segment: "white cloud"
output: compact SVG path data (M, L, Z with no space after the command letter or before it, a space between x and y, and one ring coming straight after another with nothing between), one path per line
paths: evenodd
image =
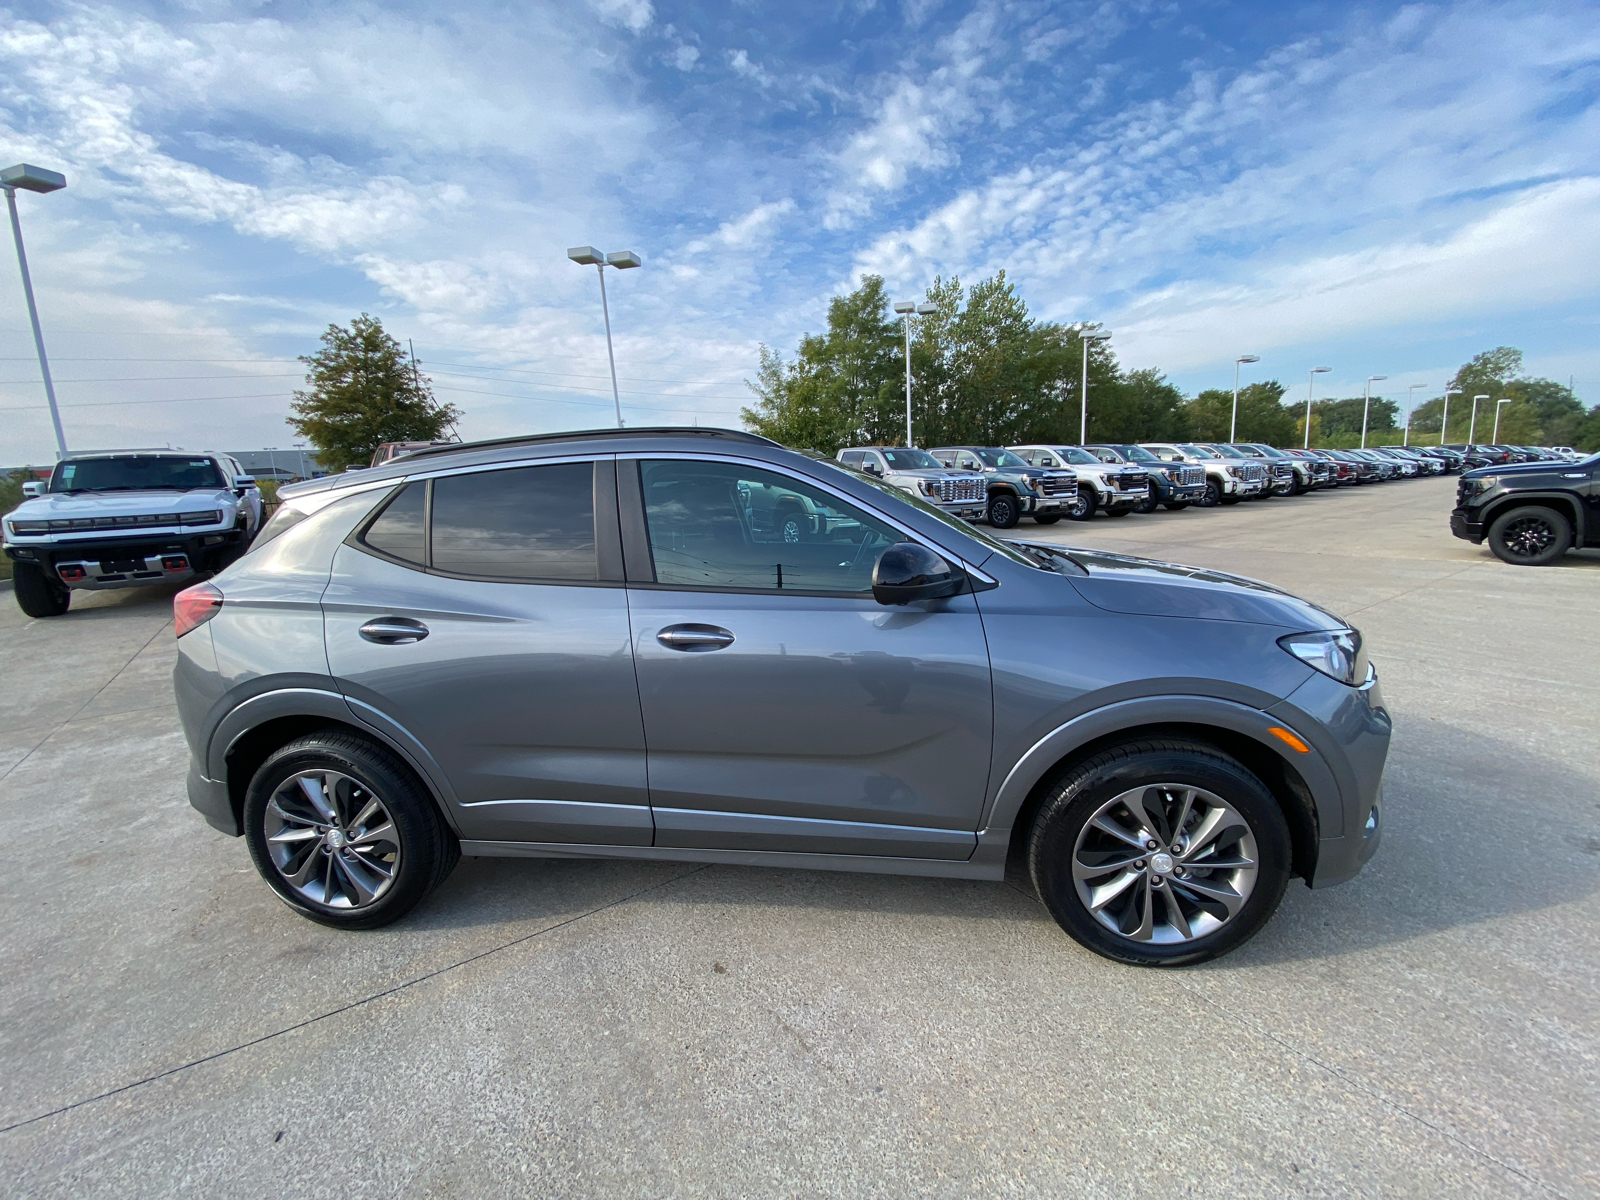
M654 17L654 10L649 0L589 0L590 7L607 22L638 33L649 27Z
M700 51L694 46L687 44L679 44L670 56L670 61L678 70L687 72L692 70L700 57Z
M740 48L729 51L727 56L730 68L737 74L764 87L772 85L773 79L760 64L753 61L745 49Z

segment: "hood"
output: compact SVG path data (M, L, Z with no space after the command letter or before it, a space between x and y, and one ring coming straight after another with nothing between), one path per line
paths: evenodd
M1525 463L1509 463L1473 468L1462 473L1461 479L1473 479L1553 473L1580 473L1574 469L1588 467L1594 465L1586 461L1577 462L1541 461Z
M1268 584L1221 572L1102 552L1072 548L1066 551L1088 574L1070 579L1087 602L1105 610L1136 615L1180 617L1274 625L1298 632L1349 628L1348 623L1321 608Z
M71 493L50 493L27 500L6 516L15 519L61 519L182 513L212 510L225 503L235 503L237 499L231 490L224 488L203 488L186 491L159 489L128 491L91 491Z

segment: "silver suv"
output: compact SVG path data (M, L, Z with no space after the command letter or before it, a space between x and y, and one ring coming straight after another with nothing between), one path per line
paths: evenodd
M976 522L986 516L988 505L988 483L980 472L947 467L925 450L899 447L842 448L837 454L838 461L874 476L953 515Z
M1236 947L1266 924L1292 876L1322 888L1354 877L1380 842L1381 781L1391 728L1360 634L1337 617L1272 587L1213 572L1095 552L1002 541L893 486L744 433L687 429L586 432L424 450L375 469L293 485L249 555L176 597L176 697L192 756L189 799L215 828L243 838L266 883L298 913L337 928L372 928L403 916L449 873L459 856L619 857L1001 880L1014 851L1061 927L1096 953L1143 966L1198 962ZM805 499L806 535L792 540L777 517L792 496Z

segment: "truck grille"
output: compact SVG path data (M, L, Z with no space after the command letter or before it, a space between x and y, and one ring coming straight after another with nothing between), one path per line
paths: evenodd
M1175 478L1175 483L1180 486L1198 486L1205 484L1205 473L1203 467L1193 466L1184 466L1176 469Z
M1244 464L1240 469L1242 478L1246 481L1251 482L1264 483L1267 477L1266 468L1258 464Z
M1148 477L1145 472L1126 472L1116 477L1116 485L1119 490L1130 490L1141 489L1147 487Z
M223 512L213 510L201 512L91 518L53 519L46 521L16 521L15 526L17 534L26 536L46 533L132 532L153 527L176 527L196 525L212 525L222 522Z
M1039 481L1038 489L1044 496L1056 496L1066 494L1075 494L1078 489L1078 483L1075 475L1049 475Z
M1273 463L1270 469L1275 480L1283 481L1291 479L1293 474L1293 469L1291 465L1280 463Z
M936 497L946 503L969 501L983 501L986 496L986 484L982 479L942 479L933 482L932 486Z

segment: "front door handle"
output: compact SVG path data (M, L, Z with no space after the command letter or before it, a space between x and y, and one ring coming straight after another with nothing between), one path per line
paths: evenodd
M359 632L363 638L374 643L396 645L416 643L429 635L428 627L419 621L398 617L384 617L369 621L360 627Z
M735 637L731 632L719 627L700 624L680 624L665 628L656 635L657 641L666 648L688 652L704 652L717 650L733 644Z

